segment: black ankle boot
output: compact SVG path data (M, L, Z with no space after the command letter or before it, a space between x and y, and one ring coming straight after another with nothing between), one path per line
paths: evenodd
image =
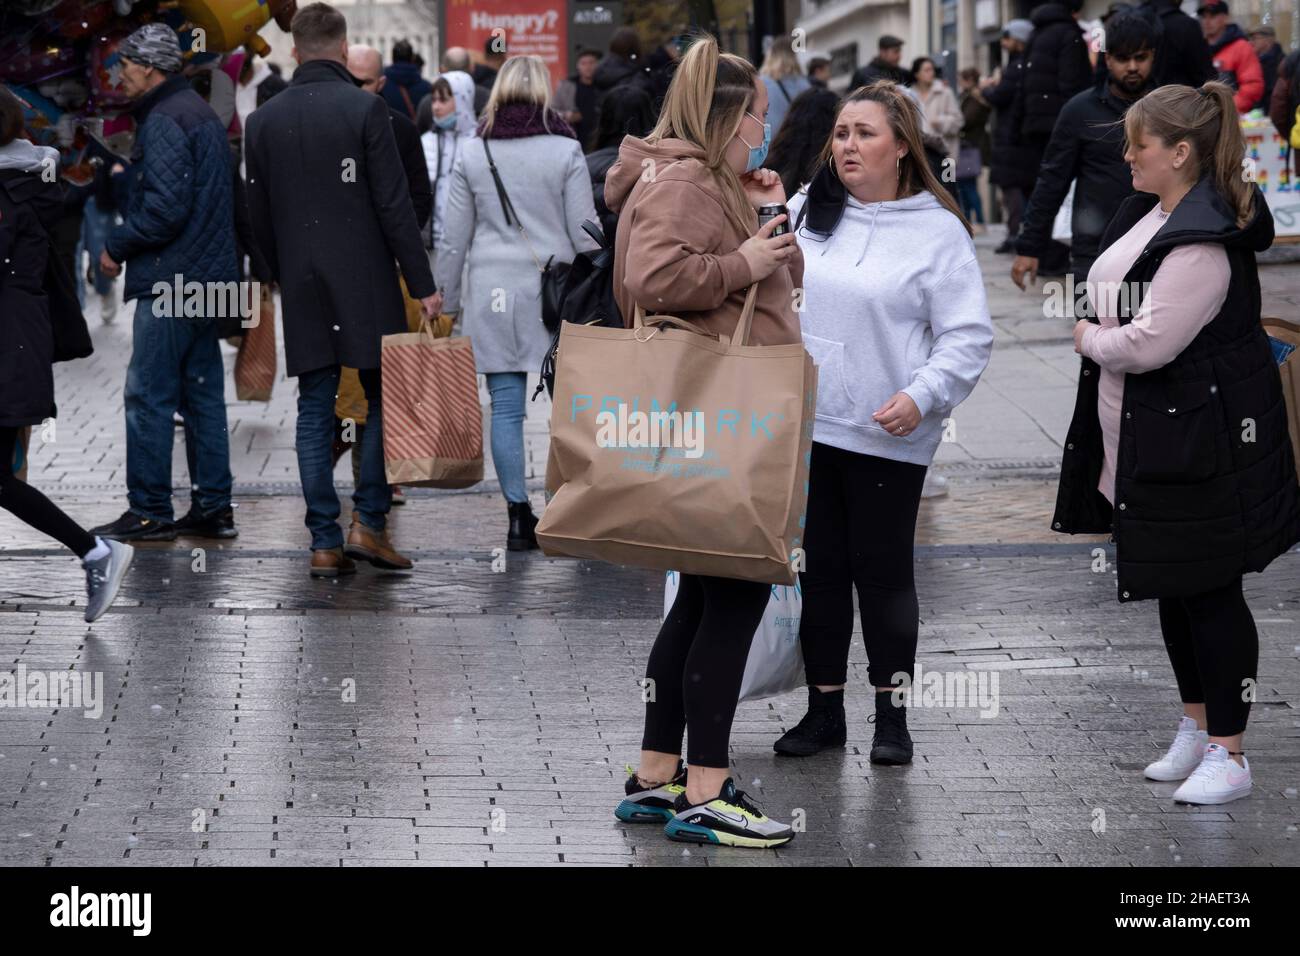
M846 724L843 701L844 690L825 692L820 691L814 686L809 686L809 709L800 722L774 743L774 751L778 754L788 756L810 756L824 749L843 746L846 741Z
M509 525L507 547L510 551L520 551L539 548L534 529L539 521L532 512L530 502L508 502Z
M871 763L889 765L903 765L911 762L913 755L913 743L906 725L906 707L894 704L894 693L887 691L875 691L875 715L868 719L876 724L870 756Z

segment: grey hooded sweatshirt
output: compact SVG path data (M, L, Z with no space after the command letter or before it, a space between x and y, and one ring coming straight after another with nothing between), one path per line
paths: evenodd
M798 237L804 260L802 326L804 345L820 368L814 440L846 450L928 466L933 459L951 411L970 394L990 358L993 334L983 282L972 241L959 219L926 190L901 200L864 204L849 196L842 216L829 240L820 241L801 226ZM912 397L924 419L915 431L905 436L891 435L871 418L899 390ZM806 196L801 190L788 204L792 221L796 218Z

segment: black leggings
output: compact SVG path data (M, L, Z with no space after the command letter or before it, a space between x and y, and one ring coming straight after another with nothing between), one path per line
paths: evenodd
M1208 734L1217 737L1230 737L1245 732L1250 710L1248 688L1254 688L1257 669L1259 645L1256 627L1242 591L1242 580L1239 576L1227 586L1188 597L1158 599L1159 617L1162 633L1183 703L1205 704Z
M645 688L646 710L642 749L661 753L681 754L683 731L688 731L688 765L721 769L729 766L729 737L750 647L772 591L769 584L681 573L678 594L658 634L647 663Z
M894 675L904 671L911 679L917 650L919 611L913 572L913 547L920 497L927 467L859 453L813 442L805 538L806 567L800 575L803 606L800 635L808 685L845 685L853 622L853 590L856 586L872 687L891 687L899 684Z
M13 470L15 450L19 428L0 426L0 505L30 526L57 540L80 558L96 547L95 538L84 530L55 505L41 492L16 477Z

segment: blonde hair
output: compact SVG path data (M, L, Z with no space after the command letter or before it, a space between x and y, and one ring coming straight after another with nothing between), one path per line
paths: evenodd
M682 139L705 151L704 163L722 187L724 212L744 234L751 235L757 228L757 216L745 193L738 176L725 161L725 153L753 102L756 90L757 72L751 63L737 55L720 53L716 40L707 34L696 37L681 58L666 95L657 124L645 139L652 145L666 138Z
M484 109L482 128L484 136L491 132L498 108L513 103L521 103L533 105L542 113L543 127L550 131L547 119L552 97L550 85L550 73L545 63L540 57L532 55L519 55L507 59L499 70L488 101Z
M878 80L852 92L841 103L836 112L831 134L822 151L820 162L831 164L831 172L835 174L832 148L835 136L834 128L844 107L851 103L870 101L882 106L895 139L907 145L907 151L899 161L898 199L907 198L925 190L933 194L938 201L960 221L969 234L973 234L972 227L949 192L936 178L927 161L921 132L923 124L919 109L913 100L894 82L887 80Z
M794 52L791 39L787 36L782 36L774 39L761 67L760 74L775 79L783 79L787 77L802 75L802 68Z
M1125 149L1147 133L1157 138L1167 149L1184 140L1190 144L1197 180L1209 174L1218 191L1236 213L1238 226L1244 225L1252 215L1254 189L1241 173L1246 148L1231 88L1223 83L1211 80L1198 89L1184 85L1167 85L1155 89L1129 107L1124 118Z

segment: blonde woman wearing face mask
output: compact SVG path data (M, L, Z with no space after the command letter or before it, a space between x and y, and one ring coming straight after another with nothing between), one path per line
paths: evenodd
M675 73L657 125L645 139L628 136L606 178L605 201L618 216L613 288L626 323L631 325L635 307L682 316L707 332L734 335L750 285L758 283L750 342L757 345L793 343L801 340L792 291L800 284L802 261L792 235L771 236L782 216L758 228L757 206L786 201L778 174L761 168L770 140L766 88L751 64L737 56L719 53L715 39L702 36L685 53ZM680 841L753 847L774 847L793 840L792 828L767 817L731 781L728 739L751 641L769 599L769 584L682 573L678 596L655 640L645 674L657 691L647 704L640 763L627 782L616 816L626 822L667 823L665 834ZM688 774L680 759L686 733Z

